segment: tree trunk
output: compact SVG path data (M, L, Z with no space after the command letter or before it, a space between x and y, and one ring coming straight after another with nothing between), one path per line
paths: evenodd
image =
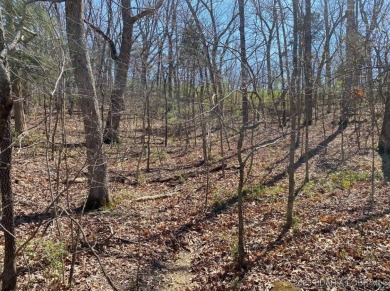
M11 183L12 137L9 119L6 124L1 138L0 147L1 154L0 157L0 188L2 196L2 228L4 229L5 243L5 247L4 262L2 278L2 290L13 290L16 286L16 281L17 279L15 257L16 247L14 220L14 204ZM0 91L4 91L1 87ZM3 109L1 113L3 115Z
M13 93L15 97L14 104L14 111L15 129L15 133L19 135L20 134L27 130L27 128L24 110L24 105L23 98L21 98L21 92L23 92L23 90L21 90L21 81L20 77L16 74L15 73L11 73L12 93Z
M288 176L289 184L288 199L286 221L286 229L291 228L293 221L293 208L294 202L295 180L295 171L294 167L295 157L296 142L297 136L297 127L296 123L297 119L297 81L299 72L298 69L298 0L293 0L293 36L294 34L293 43L292 53L293 61L293 69L290 88L290 108L291 130L290 142L289 155Z
M84 11L83 0L68 0L66 3L66 18L67 16L66 27L70 55L74 70L74 76L80 97L80 105L83 117L86 142L88 173L89 189L88 198L85 205L86 209L96 209L108 204L110 200L108 185L107 170L107 166L103 152L102 145L102 125L98 105L96 91L86 44L85 34L83 25Z
M347 7L346 16L347 20L346 37L346 56L344 84L344 90L341 102L340 126L344 128L348 125L350 112L351 112L351 96L353 89L353 83L355 72L355 62L354 62L356 50L355 49L357 44L354 44L357 40L355 18L354 8L355 4L355 0L347 0Z
M313 81L312 58L312 38L311 23L312 19L311 14L311 0L306 0L305 3L304 34L304 66L305 90L305 125L307 126L312 124L313 114Z
M132 47L134 23L140 19L152 13L159 8L163 4L163 0L159 0L154 9L147 9L132 17L130 13L131 7L131 0L121 0L122 16L122 24L123 26L120 53L116 60L115 75L114 88L111 97L111 107L107 117L105 130L104 131L104 143L110 144L119 142L119 137L118 132L122 113L124 110L124 92L127 84L127 80L130 58L131 47Z
M118 132L120 123L121 115L124 109L124 99L123 97L126 86L128 69L129 69L130 55L132 44L133 27L134 23L130 13L130 0L121 0L122 12L122 23L123 27L121 43L120 53L115 63L115 76L114 87L111 96L111 107L107 117L105 130L104 131L104 143L110 144L119 142Z
M7 68L5 44L4 41L4 32L2 24L1 11L0 9L0 188L2 199L2 220L1 222L4 233L5 242L4 249L4 259L3 272L1 276L2 284L2 290L15 290L17 278L15 258L16 246L14 220L14 209L13 196L11 184L12 138L9 119L13 104L13 101L10 95L11 91L11 86L8 68Z
M240 34L240 50L241 72L241 82L242 104L242 126L239 132L239 138L237 144L237 151L240 170L239 171L238 202L238 261L237 261L239 269L244 267L245 250L244 245L244 227L243 204L243 192L245 168L245 163L242 158L242 148L244 143L245 133L245 128L248 124L249 120L248 115L248 103L247 92L248 80L246 51L245 24L245 7L244 0L238 0L239 10L239 14L240 24L239 28Z
M312 57L312 42L311 19L311 0L306 0L305 3L304 33L304 71L305 91L304 89L305 97L305 156L305 183L309 182L309 158L308 154L309 148L309 131L308 127L312 124L313 114L313 80Z
M385 154L390 154L390 92L386 92L386 97L385 110L384 114L382 127L378 146L380 152L387 153Z
M241 127L239 134L239 138L237 144L237 154L239 165L239 177L238 194L237 192L238 198L238 205L237 203L238 209L238 249L237 266L240 271L244 266L245 253L244 230L244 226L243 203L243 192L245 172L245 163L242 158L242 151L245 134L245 127Z
M331 66L330 45L330 40L331 34L330 36L329 13L329 5L328 0L324 0L324 13L325 35L325 42L324 46L325 62L325 82L327 106L327 108L326 112L329 113L331 112L332 97L331 90L331 85L332 81L331 79L332 75L331 70Z
M240 23L239 27L240 37L240 48L241 70L241 80L242 102L242 114L243 126L247 126L249 121L248 118L248 101L247 92L248 80L247 65L246 50L245 27L245 11L244 0L239 0L239 15Z

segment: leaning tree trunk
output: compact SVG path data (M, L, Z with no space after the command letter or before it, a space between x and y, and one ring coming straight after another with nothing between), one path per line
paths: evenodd
M2 199L2 219L1 223L4 234L5 243L4 248L4 259L3 272L1 277L2 283L2 290L14 290L16 287L16 269L15 256L16 246L14 222L14 210L13 195L11 185L11 168L12 146L12 137L9 118L13 103L13 101L10 95L11 91L11 85L6 60L6 53L4 41L4 32L1 23L1 9L0 12L0 188Z
M108 204L110 200L109 195L107 172L107 166L103 152L102 145L103 136L102 131L102 127L94 82L86 42L85 33L83 25L84 11L83 0L68 0L65 5L66 9L66 28L70 55L74 71L74 76L78 90L81 110L82 112L85 132L87 157L89 188L89 192L86 204L86 209L96 209Z

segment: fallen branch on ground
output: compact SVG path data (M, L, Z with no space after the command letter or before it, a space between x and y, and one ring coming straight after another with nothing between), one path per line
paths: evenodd
M134 201L138 202L143 201L153 200L165 198L170 197L177 195L177 193L167 193L165 194L155 195L151 196L147 196L136 198Z

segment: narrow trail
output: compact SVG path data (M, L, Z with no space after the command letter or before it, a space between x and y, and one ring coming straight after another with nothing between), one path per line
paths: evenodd
M191 262L195 254L193 249L191 248L189 252L184 250L180 251L177 256L175 260L171 260L167 261L166 265L161 275L161 290L168 291L191 290L195 289L199 286L192 282L193 275L191 272Z

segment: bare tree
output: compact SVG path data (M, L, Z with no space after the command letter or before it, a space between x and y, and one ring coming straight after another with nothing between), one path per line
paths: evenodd
M245 251L244 246L244 232L243 209L243 192L244 170L245 164L242 160L241 153L245 135L245 128L248 124L248 99L247 94L248 78L247 67L246 48L245 25L245 7L244 0L238 0L240 25L239 27L240 35L240 51L241 73L241 83L242 105L242 127L239 134L239 140L237 146L238 157L240 170L238 193L238 232L239 230L238 239L238 266L241 270L242 266L243 268Z
M122 18L122 24L123 26L120 51L117 57L114 53L115 63L115 76L114 87L111 96L111 107L107 117L105 130L104 131L104 142L107 143L118 142L119 140L118 132L122 113L124 109L124 99L123 97L127 82L127 78L129 67L131 49L133 41L133 32L135 23L142 18L151 14L162 6L163 0L158 1L154 8L146 9L139 13L133 16L131 14L131 0L121 0Z
M311 22L312 24L311 0L305 0L305 6L304 29L304 69L305 91L305 125L311 125L313 117L313 81L312 58L312 27Z
M239 27L240 37L240 50L241 72L241 81L242 103L242 116L243 126L247 126L249 121L248 112L248 98L247 94L248 78L247 65L246 48L245 25L245 7L244 0L238 0L239 14L239 19L240 23Z
M292 64L293 68L290 87L290 110L291 132L290 140L289 159L288 169L289 189L288 194L287 215L286 228L291 228L293 221L293 207L294 203L295 181L295 168L294 168L297 131L297 94L297 83L299 71L298 70L298 4L298 0L293 0L293 33L292 56L293 60Z
M85 32L83 25L84 15L84 7L83 0L68 0L65 4L67 21L66 22L66 29L67 33L69 50L74 72L74 76L80 98L80 105L83 116L86 143L89 189L88 198L85 205L87 209L96 209L108 204L110 201L110 195L108 185L108 179L107 166L102 147L102 126L93 76L86 43Z
M305 97L305 157L305 182L309 182L309 167L308 163L309 157L308 158L309 138L309 127L312 123L313 115L313 81L312 58L312 28L311 21L312 23L311 8L311 0L305 0L305 6L304 29L304 75L305 87L304 91Z
M346 59L345 68L344 87L344 91L342 97L341 111L340 120L340 125L343 129L348 125L350 112L351 112L351 95L353 90L354 82L356 74L356 63L355 63L358 44L356 42L358 41L357 36L356 26L355 11L355 0L348 0L347 2L346 19L347 17L346 40L346 48L345 55Z

